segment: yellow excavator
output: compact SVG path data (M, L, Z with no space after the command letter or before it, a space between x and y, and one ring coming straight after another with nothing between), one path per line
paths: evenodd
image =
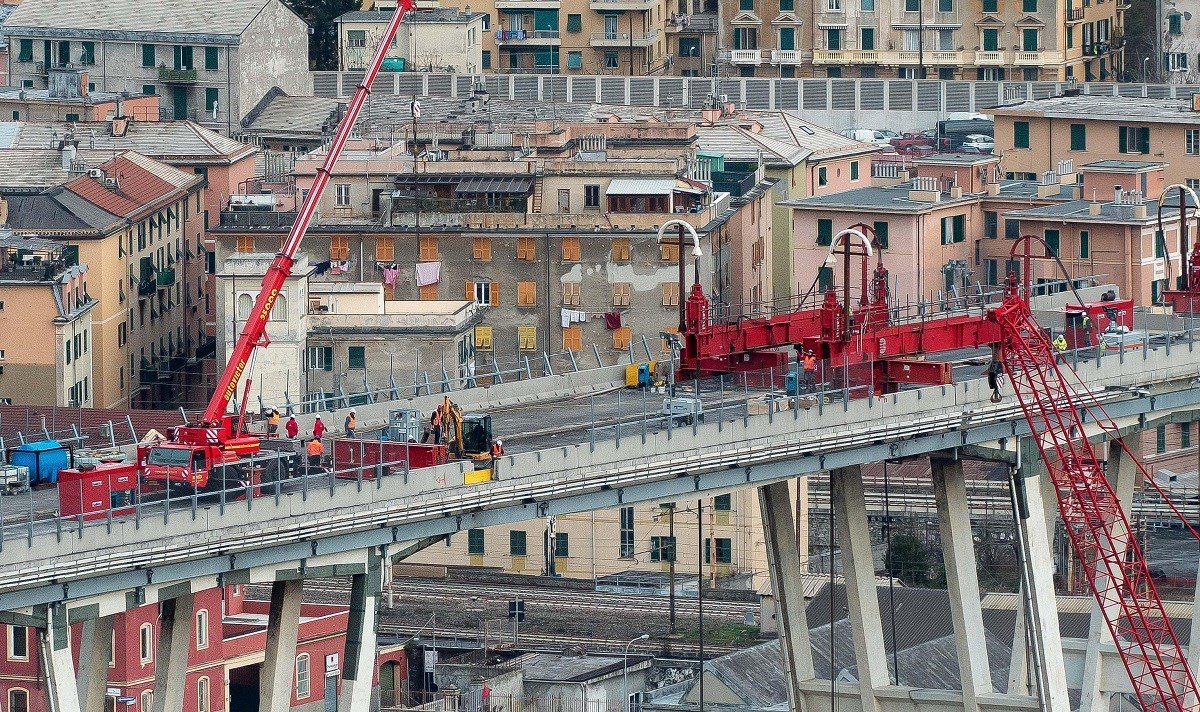
M492 479L491 460L491 453L493 442L492 424L490 414L477 412L464 413L461 407L451 401L448 397L444 397L442 404L437 408L441 416L443 440L447 446L449 458L474 461L475 473L467 477L468 484Z

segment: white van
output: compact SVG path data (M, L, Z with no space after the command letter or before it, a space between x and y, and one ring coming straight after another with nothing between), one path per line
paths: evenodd
M844 129L839 133L843 136L858 141L885 147L890 146L890 137L881 131L866 129Z

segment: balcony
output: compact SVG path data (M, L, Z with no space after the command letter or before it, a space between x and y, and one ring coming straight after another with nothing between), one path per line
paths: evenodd
M762 64L762 51L757 49L750 50L731 50L730 55L730 63L736 65L751 65L756 66Z
M645 48L657 41L661 31L656 29L648 33L608 32L590 33L590 46L595 47L608 47L619 48L631 46Z
M1084 21L1085 8L1069 6L1066 9L1065 20L1068 25L1072 25L1080 23Z
M801 51L795 50L771 50L771 56L770 63L774 65L799 65L802 61Z
M658 5L657 0L590 0L590 9L603 12L624 10L641 11L650 10Z
M974 57L974 66L1002 66L1006 64L1006 52L1001 50L994 51L976 51Z
M189 69L174 69L163 66L158 67L158 77L159 81L171 83L193 83L197 81L197 70L193 68Z
M158 270L156 280L157 286L159 289L168 288L174 285L176 280L175 268L164 268Z
M219 226L230 228L290 228L295 221L297 212L251 211L221 211Z
M137 287L137 293L140 298L146 298L154 295L157 290L156 280L148 276L138 282Z
M667 34L685 33L690 34L705 34L716 33L717 27L716 17L712 14L683 15L677 14L669 19L666 29Z
M1064 53L1060 51L1015 51L1013 63L1015 66L1034 67L1052 66L1062 64L1064 60Z
M502 45L543 46L551 46L560 44L560 32L544 30L539 31L529 30L497 30L495 34L497 43Z
M561 5L560 0L495 0L495 8L500 11L513 10L526 11L542 9L560 9Z
M963 61L964 52L944 50L927 50L923 53L913 50L813 50L813 65L874 65L897 66L917 65L923 63L930 66L947 65L959 66Z

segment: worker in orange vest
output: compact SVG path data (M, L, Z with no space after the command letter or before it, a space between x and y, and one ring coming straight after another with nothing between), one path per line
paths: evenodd
M280 415L278 411L274 409L272 409L267 421L268 429L268 437L272 438L276 437L280 420Z
M496 439L491 446L490 452L492 472L492 479L498 479L498 473L497 471L499 458L504 454L502 439Z
M357 422L356 419L356 412L352 409L345 420L344 429L347 438L356 438L356 433Z
M324 452L324 447L319 438L314 437L309 442L306 449L308 457L308 465L311 474L315 470L319 470Z
M813 351L810 349L805 352L803 358L804 384L807 392L812 392L815 388L817 364L817 360Z

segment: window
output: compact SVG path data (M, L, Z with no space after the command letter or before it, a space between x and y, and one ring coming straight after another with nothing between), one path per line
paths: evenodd
M569 538L567 533L561 532L555 532L554 551L554 556L557 558L566 558L570 556L569 551Z
M953 0L938 0L938 12L948 13L954 11Z
M1081 259L1086 259L1090 257L1090 232L1086 230L1080 231L1079 240L1079 255Z
M818 169L818 186L828 186L828 176L827 167L821 165Z
M332 371L333 367L332 347L326 347L314 346L308 348L308 366L309 370L319 370Z
M1163 454L1166 450L1166 425L1156 427L1156 454Z
M679 55L685 57L694 57L699 56L700 48L700 42L699 38L691 37L680 37L678 47Z
M478 325L474 327L474 342L476 350L481 351L492 351L493 347L493 327L486 325Z
M528 237L522 237L517 239L517 247L516 256L517 260L532 261L536 258L536 248L534 238Z
M510 530L509 537L510 541L509 552L510 556L527 556L527 543L526 532L522 530Z
M350 184L335 184L335 205L341 207L350 206L351 202L351 188Z
M1150 150L1150 127L1120 126L1118 132L1119 152L1124 153L1135 153L1148 154Z
M578 33L582 31L582 25L581 14L567 14L566 32Z
M28 642L28 628L24 626L9 625L8 656L8 660L28 660L29 655Z
M740 27L735 29L733 33L734 45L734 49L758 49L757 36L757 28Z
M473 240L473 247L472 256L474 260L481 261L491 261L492 257L491 243L491 239L487 237L475 237Z
M631 244L629 238L614 238L612 242L611 259L615 261L629 261L631 258Z
M613 330L613 348L617 350L624 350L628 349L631 339L631 328L623 326Z
M564 237L562 241L562 259L565 263L569 261L576 262L581 260L581 254L580 241L578 237Z
M860 49L865 50L875 50L875 28L871 27L864 27L860 29Z
M18 56L17 61L22 62L31 62L33 59L33 44L32 39L21 39L19 42Z
M579 326L569 326L562 329L563 350L577 351L582 351L582 328Z
M1060 247L1061 233L1059 229L1046 229L1044 232L1044 238L1050 255L1058 256Z
M1075 151L1086 151L1086 124L1070 124L1070 150Z
M330 260L348 260L350 256L349 236L332 236L330 239Z
M674 263L678 263L679 259L679 248L678 244L665 242L659 243L660 251L660 259L665 262Z
M482 50L482 69L492 69L492 54L490 50Z
M517 326L518 345L518 349L525 351L536 350L537 346L536 326Z
M438 260L439 254L438 241L436 237L430 236L421 236L419 239L419 260L424 261L429 261Z
M794 11L794 0L779 0L779 8L781 12L787 12Z
M394 241L389 237L383 237L381 236L376 238L375 247L375 257L377 261L389 263L394 262L395 248Z
M983 215L984 221L984 238L994 239L998 237L998 214L994 211L984 211Z
M562 282L562 303L567 306L578 305L581 303L581 282L569 281L567 282Z
M90 41L85 41L81 43L82 47L80 60L81 64L86 66L95 64L95 43Z
M1005 219L1005 239L1016 239L1020 237L1021 233L1019 220Z
M875 12L875 0L860 0L860 10L864 12Z
M622 507L620 510L620 524L619 557L629 557L634 555L635 546L634 525L634 511L633 507Z
M197 679L197 688L196 692L197 698L197 712L211 712L210 695L210 681L209 677L205 676Z
M833 235L832 219L818 219L817 224L817 231L816 244L820 246L828 246L832 245Z
M994 13L998 12L998 0L982 0L982 11L985 13Z
M537 283L534 281L521 281L517 283L517 306L536 306L536 289Z
M8 701L8 712L29 712L29 696L26 690L19 688L14 688L9 690Z
M349 346L347 349L347 364L349 369L365 370L366 366L365 359L365 347L361 346Z
M1028 52L1036 52L1039 48L1039 31L1035 28L1024 28L1022 31L1022 50Z
M483 555L485 552L485 541L484 530L480 528L468 529L468 555Z
M1024 148L1026 149L1030 147L1029 128L1029 122L1025 121L1015 121L1013 125L1014 144L1014 148Z
M904 12L918 12L920 8L920 0L904 0Z
M777 47L782 50L796 50L796 33L795 28L786 27L778 29L778 40Z
M720 512L727 512L732 511L732 501L731 494L724 494L714 497L714 510Z
M141 44L142 64L143 67L154 67L156 64L156 58L155 45L151 44Z
M986 28L982 30L982 46L984 51L999 51L999 30L995 28ZM987 79L987 76L981 76L980 79Z
M826 49L833 50L837 50L841 49L841 29L832 28L825 30L826 38ZM840 67L830 67L830 69L840 69Z
M625 282L618 282L612 284L613 298L613 306L630 306L630 301L631 283Z
M607 69L617 69L619 65L618 53L614 51L606 51L604 57L604 67Z
M729 538L716 538L716 563L721 564L728 564L732 563L732 540ZM705 539L705 563L711 563L712 551L712 539Z
M195 623L196 627L195 635L196 649L207 649L209 637L208 624L209 619L207 610L202 609L197 611Z
M1180 448L1190 448L1191 432L1191 423L1179 423L1180 435Z
M965 215L955 215L941 218L941 244L946 245L965 241Z
M860 176L860 165L858 161L853 161L850 165L850 180L855 181L859 180Z
M1200 155L1200 129L1187 129L1185 136L1185 150L1188 155Z
M218 106L219 90L216 88L210 87L205 89L205 110L211 114L214 112L218 111Z
M679 302L679 286L677 282L661 282L662 302L662 306L678 306Z
M146 84L141 87L141 93L146 96L152 96L156 95L156 86L152 84Z
M1163 57L1163 70L1167 72L1184 72L1188 71L1189 67L1188 57L1187 53L1177 52L1164 52Z
M1038 4L1037 0L1022 0L1022 12L1027 13L1036 13L1038 10Z
M753 11L754 7L754 0L739 0L739 10L746 11Z
M305 699L309 697L311 693L310 666L310 657L308 653L297 655L296 662L296 695L297 699Z
M218 70L218 47L209 46L204 48L205 58L204 66L205 70Z
M145 623L140 627L139 634L139 652L140 662L145 665L153 661L154 655L154 632L152 623Z
M659 561L670 562L675 561L676 547L676 538L668 536L661 536L659 537L651 537L650 550L650 557L651 561Z
M886 221L875 221L872 226L875 232L876 247L880 249L887 249L889 246L889 223Z

